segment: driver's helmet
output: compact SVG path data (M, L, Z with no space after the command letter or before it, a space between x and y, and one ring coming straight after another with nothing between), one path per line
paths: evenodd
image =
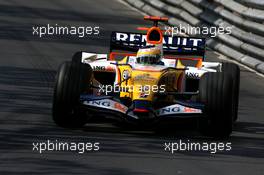
M155 46L147 46L143 48L141 48L138 50L136 58L137 62L137 63L142 64L158 64L161 60L161 56L162 52L160 48L161 47Z

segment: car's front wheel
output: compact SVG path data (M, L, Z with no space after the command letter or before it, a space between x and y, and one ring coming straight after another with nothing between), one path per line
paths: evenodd
M239 96L240 78L240 71L239 66L233 63L228 63L224 62L226 63L222 63L222 72L225 73L230 74L233 80L233 91L234 105L232 114L233 118L233 119L235 122L238 118L238 112Z
M85 115L81 115L79 109L79 105L80 93L84 91L90 83L92 75L92 68L88 65L83 64L79 64L72 62L65 62L60 66L59 71L57 75L55 87L54 91L53 104L53 119L56 124L62 127L69 127L71 128L80 127L84 125L86 121Z
M203 110L204 118L199 122L199 126L202 133L206 135L215 137L219 138L228 137L232 133L233 119L233 109L234 105L233 90L232 78L230 74L222 73L206 73L201 77L199 85L199 93L198 100L205 105Z

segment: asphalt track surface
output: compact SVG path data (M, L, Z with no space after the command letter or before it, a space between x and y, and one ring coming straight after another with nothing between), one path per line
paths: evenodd
M0 174L113 174L117 175L144 174L232 174L263 174L264 166L264 78L246 69L241 67L241 82L239 112L239 119L235 126L234 131L230 139L221 141L232 143L232 150L219 152L214 155L208 152L180 151L173 154L164 151L164 142L179 142L180 139L192 142L214 142L220 140L213 140L202 136L194 130L175 127L170 134L164 134L158 135L151 131L123 129L115 126L111 123L99 122L92 124L88 124L83 128L75 130L64 129L55 126L51 118L51 110L54 79L58 66L64 61L69 60L74 52L81 50L93 51L101 53L108 52L109 35L112 30L132 31L138 26L146 24L142 19L142 15L117 1L99 0L49 0L45 1L25 0L0 0L0 7L0 122ZM41 38L32 35L32 26L47 24L54 24L78 26L100 26L100 36L92 36L81 39L75 36L50 36ZM88 152L81 154L74 152L59 151L39 153L33 150L32 142L40 142L48 140L46 139L71 142L100 142L100 150L96 152ZM208 60L217 60L218 55L208 51Z

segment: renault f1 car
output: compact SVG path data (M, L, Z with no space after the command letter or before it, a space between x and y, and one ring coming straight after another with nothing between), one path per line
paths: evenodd
M149 28L138 28L148 33L111 32L110 54L101 54L89 52L79 52L75 53L71 61L67 61L61 65L57 74L53 103L53 119L57 125L64 127L80 127L87 123L89 117L95 117L104 116L125 121L137 123L149 123L166 118L198 118L199 123L199 127L203 133L215 137L226 137L231 134L233 124L237 119L240 71L237 65L230 63L205 62L205 39L203 38L164 35L162 30L158 25L159 20L163 22L168 20L167 18L155 17L148 16L143 19L153 21L153 26ZM150 62L142 64L139 60L138 51L142 48L150 45L161 46L161 57L159 62Z

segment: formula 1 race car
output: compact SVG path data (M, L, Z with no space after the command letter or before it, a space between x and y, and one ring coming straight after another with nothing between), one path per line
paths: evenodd
M110 54L101 54L85 52L78 52L74 54L72 61L63 63L60 67L57 75L53 103L53 118L56 124L63 127L80 127L87 123L89 118L103 116L135 123L152 123L167 118L198 118L200 131L205 134L215 137L228 137L232 132L232 127L237 118L240 71L237 65L230 63L204 62L205 48L205 39L196 37L168 36L163 34L164 31L157 25L159 21L166 22L167 18L147 16L143 19L153 21L154 25L149 28L138 28L148 33L111 32Z

